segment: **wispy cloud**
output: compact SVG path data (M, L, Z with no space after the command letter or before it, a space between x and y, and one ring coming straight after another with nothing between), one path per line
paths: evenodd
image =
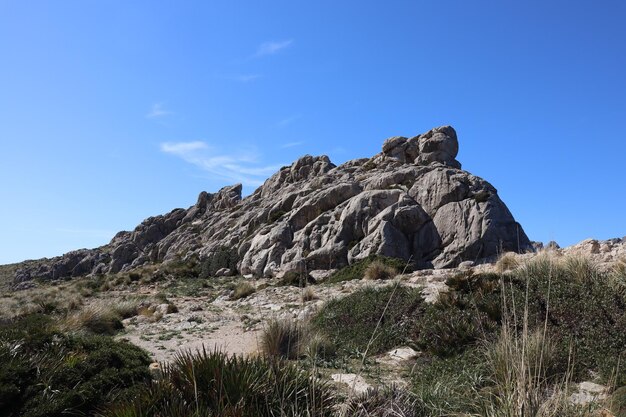
M248 83L249 82L254 81L262 77L262 75L258 74L246 74L244 75L240 75L232 76L231 79L244 83Z
M288 39L290 40L279 41L265 42L259 45L255 54L254 53L254 57L260 57L269 55L273 55L286 48L290 46L294 43L293 39Z
M151 118L152 119L157 118L161 118L172 114L172 112L165 109L163 103L153 103L150 110L146 115L147 118Z
M239 152L236 154L227 154L221 153L206 143L201 141L194 141L192 142L169 142L160 144L160 150L165 153L174 155L195 166L217 177L236 183L241 183L245 186L258 186L262 185L266 178L278 170L283 165L262 165L259 161L259 155L253 151L243 152Z
M292 142L286 143L280 146L280 148L287 149L285 148L290 148L299 146L304 145L305 142L301 141L296 141L298 142Z
M276 123L276 126L280 127L284 127L289 125L301 118L301 115L296 115L283 119Z
M172 154L180 156L202 149L206 149L208 147L206 143L199 141L195 141L191 142L181 142L173 143L169 142L161 144L161 149L163 152Z

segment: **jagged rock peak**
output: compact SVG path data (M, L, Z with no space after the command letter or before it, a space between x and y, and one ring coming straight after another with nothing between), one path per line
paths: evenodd
M262 195L266 196L278 190L287 185L314 178L326 173L335 167L327 155L317 156L305 155L297 160L290 166L283 167L266 181L261 190Z
M488 258L504 251L524 251L532 248L530 241L490 183L463 170L456 158L458 151L457 134L451 126L443 126L410 138L399 136L386 139L380 153L370 158L357 159L335 166L327 156L305 156L279 170L251 195L242 199L242 184L225 187L216 193L201 192L196 204L187 209L176 209L167 214L148 218L131 232L121 232L107 245L100 248L75 252L39 262L36 267L25 265L16 274L16 281L38 278L55 279L92 273L113 273L130 270L144 264L194 258L203 261L226 251L238 259L231 272L261 276L276 276L288 271L338 268L373 254L411 259L418 268L449 268L464 262Z
M428 165L432 163L437 162L456 168L460 168L461 164L455 159L458 153L458 141L456 131L450 126L442 126L431 130L423 134L409 138L398 136L389 138L383 143L382 154L386 157L397 160L402 163L412 163L418 165Z

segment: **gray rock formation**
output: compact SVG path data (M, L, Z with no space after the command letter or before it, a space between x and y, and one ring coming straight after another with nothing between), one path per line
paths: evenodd
M445 126L411 138L393 137L384 142L382 152L369 159L356 159L336 167L326 156L305 156L276 173L251 195L242 200L241 185L226 187L213 195L202 191L196 204L188 209L176 209L167 214L146 219L133 232L119 232L108 245L96 249L75 251L19 270L15 277L18 282L34 278L55 279L97 273L112 273L129 270L144 264L196 258L201 261L226 248L238 254L237 272L259 276L272 276L304 268L309 270L338 268L375 253L411 260L420 268L452 268L465 261L474 261L508 251L523 251L532 248L527 236L489 183L462 170L456 158L459 143L453 127Z

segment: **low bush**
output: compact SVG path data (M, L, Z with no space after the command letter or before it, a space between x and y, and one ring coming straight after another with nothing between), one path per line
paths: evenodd
M458 352L480 340L494 340L502 324L503 310L508 310L510 315L521 318L513 325L518 333L524 330L524 325L531 329L547 327L557 354L553 364L561 374L566 372L573 355L575 360L573 375L575 379L590 378L592 372L598 372L606 382L616 373L616 384L626 384L626 369L617 365L626 355L626 298L605 274L600 273L591 262L583 258L556 258L542 254L506 275L465 273L456 275L447 281L451 290L426 312L424 321L416 327L413 337L422 347L438 354L449 354ZM527 317L525 323L521 317Z
M426 308L420 290L401 286L388 286L381 288L365 288L343 298L332 300L325 304L312 320L312 325L315 329L325 332L333 343L339 347L340 353L347 354L358 352L363 353L371 339L370 354L380 353L394 347L410 343L411 330L417 320L420 320Z
M529 324L531 328L547 325L559 355L558 362L560 368L563 372L568 366L570 348L575 359L574 378L590 378L590 371L598 372L605 381L614 377L617 385L626 385L626 368L618 365L626 356L626 296L611 285L608 277L599 271L589 260L579 257L560 260L545 256L537 258L520 269L509 286L518 288L517 303L517 316L521 317L519 311L524 309L524 292L528 291Z
M242 416L268 417L273 416L294 417L304 416L315 417L333 416L333 395L329 387L306 371L281 361L271 361L259 357L255 358L231 356L216 351L208 352L204 350L194 353L180 353L172 363L164 367L161 379L152 383L149 387L131 401L112 406L101 415L105 417L156 417L163 416L172 417L203 416L238 417Z
M412 390L416 397L416 406L420 411L420 415L426 416L471 415L478 415L481 407L479 397L484 389L490 384L488 368L480 349L476 348L451 357L441 357L424 355L419 357L412 371Z
M56 330L53 321L47 316L33 315L0 324L0 416L51 417L73 415L93 415L98 408L121 399L129 398L137 392L138 388L149 381L148 365L150 361L146 353L139 348L125 342L118 342L107 337L91 335L65 335Z
M475 274L470 271L457 274L448 279L449 292L441 294L438 301L432 305L424 303L417 289L398 288L392 301L387 305L393 291L393 285L379 289L365 288L341 299L329 301L312 320L314 327L325 331L342 353L363 351L374 334L370 353L374 354L401 345L414 345L424 352L441 357L458 355L483 343L496 341L504 322L505 313L520 319L510 324L516 333L546 328L555 352L550 373L562 375L572 368L572 377L576 380L591 378L596 372L605 382L614 378L616 386L626 385L626 367L618 365L626 359L626 297L606 274L601 272L585 258L555 258L543 254L505 274Z
M372 255L339 270L329 277L326 282L333 283L365 278L364 277L367 269L374 262L394 269L394 275L400 273L406 269L406 272L412 272L412 265L401 259L386 257L379 255Z

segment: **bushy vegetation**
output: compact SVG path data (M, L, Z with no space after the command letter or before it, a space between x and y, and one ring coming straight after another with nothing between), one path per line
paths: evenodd
M559 372L565 372L570 362L574 362L573 373L576 378L590 377L589 371L597 371L605 381L615 376L617 386L626 384L626 372L623 367L619 367L619 372L615 375L620 359L626 356L626 298L609 281L607 276L598 272L592 263L580 258L572 258L561 260L541 256L505 275L462 273L448 280L451 292L442 296L438 302L426 309L423 319L415 326L412 338L420 347L440 356L459 353L472 346L478 341L495 339L502 326L505 313L518 318L513 325L518 333L526 327L533 329L546 327L556 354L554 365Z
M596 380L618 387L626 384L624 361L626 353L626 299L618 282L620 269L603 274L585 258L561 258L538 256L526 264L501 266L503 273L493 274L462 272L446 280L451 291L442 294L434 304L425 304L417 289L389 286L380 289L364 288L344 298L328 302L312 320L314 326L325 330L344 355L357 351L362 353L372 340L369 354L379 353L400 345L411 345L422 352L412 370L416 409L421 410L418 415L451 415L469 413L488 416L583 416L592 413L568 403L566 381Z
M320 417L333 415L333 399L332 392L328 386L306 371L281 361L233 356L228 356L219 352L203 350L195 353L180 353L172 363L164 367L162 377L153 383L132 400L115 406L103 413L104 417L155 417L159 416L176 417L198 417L203 416L226 417L253 416L257 417L272 416L297 417L301 416Z
M376 263L379 265L384 265L392 269L396 273L393 275L400 273L406 269L406 272L411 272L413 267L404 260L395 258L386 257L378 255L372 255L339 270L328 278L327 282L333 283L365 278L366 271L371 264Z
M118 342L106 337L93 335L66 335L55 330L54 322L47 316L36 314L0 323L0 415L7 416L50 417L72 415L92 415L100 406L133 396L139 386L148 382L150 377L148 370L149 358L141 349L124 342Z
M560 261L543 255L525 265L509 279L505 279L504 291L511 294L508 298L508 305L513 304L512 296L516 299L515 309L517 317L522 317L521 310L528 310L529 328L546 326L557 351L556 365L561 371L565 370L570 360L570 349L574 360L574 375L579 378L589 377L590 370L599 372L600 376L606 381L615 376L617 386L626 385L626 369L622 366L618 368L618 363L626 357L626 297L611 285L607 276L599 272L591 262L584 258L566 258Z
M540 255L525 264L502 257L496 273L461 272L447 279L448 290L433 304L425 303L420 288L408 287L397 281L375 288L369 285L345 297L327 302L309 322L271 321L263 328L259 340L262 355L249 358L233 357L217 352L182 353L153 380L148 373L149 358L139 348L96 334L113 335L121 326L121 320L138 314L158 316L155 302L134 297L113 303L61 300L59 289L35 289L29 301L29 314L0 322L0 416L100 415L110 417L135 416L331 416L343 406L344 416L437 416L470 415L493 417L591 417L593 407L582 408L570 404L567 383L591 379L618 388L606 405L617 416L626 416L626 368L626 300L624 264L617 263L611 271L601 272L585 258L562 258ZM369 356L407 345L421 352L410 364L410 385L404 390L392 387L338 400L323 381L327 366L363 370ZM373 257L339 271L339 281L374 276L392 276L405 266L402 261ZM233 300L247 296L255 289L246 282L194 279L188 281L230 285ZM72 297L99 285L96 279L92 284L86 281L72 293ZM301 294L302 302L316 298L309 286ZM302 276L294 273L288 285L301 285ZM302 360L300 368L291 361Z
M410 329L414 326L415 320L421 317L426 307L419 289L413 289L401 286L389 286L381 288L365 288L343 298L329 301L311 321L314 328L325 332L343 354L352 354L358 352L364 352L369 345L369 354L375 354L409 342Z

